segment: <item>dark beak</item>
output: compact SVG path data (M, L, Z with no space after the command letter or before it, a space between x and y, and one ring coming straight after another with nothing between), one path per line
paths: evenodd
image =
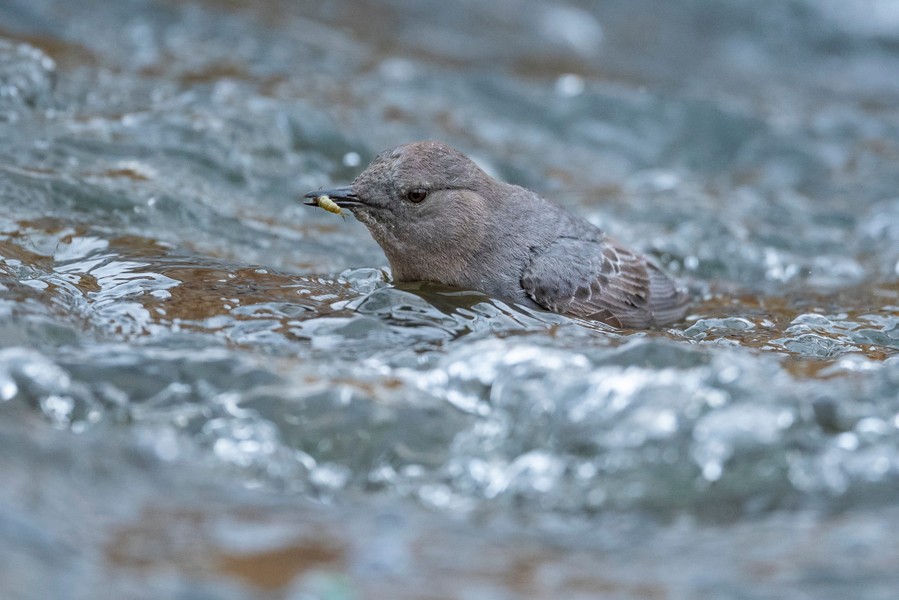
M353 192L352 185L338 188L319 190L306 193L304 197L310 199L303 204L310 206L317 206L316 198L322 196L327 196L338 205L342 207L348 207L365 203Z

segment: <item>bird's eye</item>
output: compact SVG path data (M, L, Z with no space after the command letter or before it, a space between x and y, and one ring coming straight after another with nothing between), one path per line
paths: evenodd
M419 203L423 201L426 197L428 193L427 189L421 188L414 188L407 193L408 200L414 203Z

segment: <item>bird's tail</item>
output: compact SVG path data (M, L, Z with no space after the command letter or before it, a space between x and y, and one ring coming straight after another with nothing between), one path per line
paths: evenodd
M686 315L691 303L691 298L688 292L679 286L668 276L652 264L648 264L648 268L650 279L647 309L651 312L654 325L665 325L678 321Z

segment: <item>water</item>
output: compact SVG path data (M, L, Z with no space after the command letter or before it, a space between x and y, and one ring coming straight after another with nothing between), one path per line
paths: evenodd
M899 285L899 105L897 11L891 2L607 2L380 3L64 2L0 3L0 518L0 589L4 598L779 598L891 598L899 586ZM687 321L657 332L625 331L501 303L480 294L425 285L394 286L384 256L361 224L300 205L304 191L349 181L384 146L435 137L463 149L495 176L536 189L656 258L691 287L698 301Z

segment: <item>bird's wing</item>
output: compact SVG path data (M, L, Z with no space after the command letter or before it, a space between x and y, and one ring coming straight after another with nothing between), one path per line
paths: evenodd
M637 328L674 321L682 317L687 305L687 295L677 289L669 278L642 257L622 247L610 240L592 241L573 238L560 238L545 248L535 250L522 274L521 285L529 297L548 310L601 321L617 326Z

